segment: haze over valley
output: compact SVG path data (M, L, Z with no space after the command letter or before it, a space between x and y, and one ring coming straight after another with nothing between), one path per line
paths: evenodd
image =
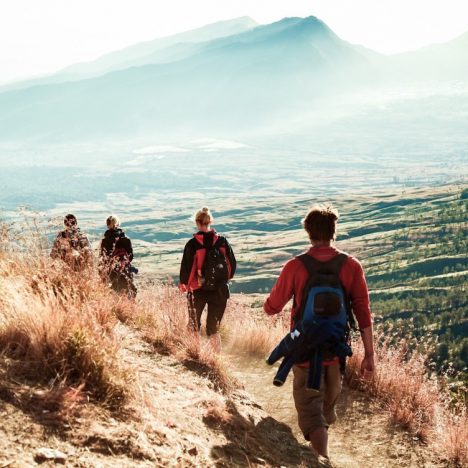
M430 189L444 184L466 185L468 140L468 69L464 58L468 50L468 33L448 43L425 47L418 51L388 56L345 42L318 18L286 18L273 24L258 25L249 17L207 25L200 29L136 45L89 62L75 65L49 76L0 87L0 206L6 219L18 218L17 208L23 205L60 220L64 212L75 211L85 229L98 239L108 212L118 213L128 233L135 241L146 275L161 278L177 275L179 251L192 229L190 215L199 205L208 204L217 215L216 227L236 239L250 235L259 246L283 252L266 234L297 232L303 211L315 201L334 201L345 214L355 205L347 201L358 197L363 203L382 193L403 196L410 188ZM234 288L249 291L271 286L271 279L259 283L248 267Z

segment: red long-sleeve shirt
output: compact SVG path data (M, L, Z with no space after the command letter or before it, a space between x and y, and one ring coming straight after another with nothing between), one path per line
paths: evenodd
M264 305L264 309L267 314L271 315L279 313L294 295L295 300L291 312L291 323L301 305L303 289L308 279L309 275L303 263L298 258L293 258L285 264L281 273ZM349 256L343 265L339 276L345 290L348 298L351 302L352 309L361 330L369 327L372 323L368 290L363 268L358 260L351 256ZM327 261L341 252L335 248L330 246L322 246L318 247L311 247L307 253L320 261Z

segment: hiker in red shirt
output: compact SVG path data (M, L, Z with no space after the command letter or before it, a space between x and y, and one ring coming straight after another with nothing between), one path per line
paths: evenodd
M339 361L336 357L330 356L323 363L323 372L319 393L307 390L308 363L300 364L293 367L294 378L293 385L293 395L298 415L299 426L304 435L318 454L328 458L328 428L336 419L335 405L341 390L342 382ZM373 333L368 291L363 269L358 260L348 254L339 271L339 278L358 324L365 351L365 355L361 365L361 372L365 374L374 372L373 343ZM297 257L286 263L278 279L264 305L265 312L270 315L280 313L290 299L294 298L291 313L291 323L294 323L294 318L301 306L303 290L309 278L309 274L303 262ZM331 245L335 235L338 212L330 206L314 206L303 220L303 225L313 246L306 253L321 262L327 262L342 252Z
M207 307L206 332L210 338L214 351L220 351L219 327L227 305L227 301L230 295L228 281L234 276L236 268L236 260L232 249L227 239L216 232L211 226L213 218L209 209L204 207L195 214L194 220L198 231L186 244L181 262L179 288L183 292L187 292L189 319L189 326L198 332L201 327L201 316L206 305Z

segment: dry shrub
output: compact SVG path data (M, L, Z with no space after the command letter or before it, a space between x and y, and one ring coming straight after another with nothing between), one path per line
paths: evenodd
M118 359L119 343L114 334L114 330L118 322L113 308L116 298L101 281L92 269L78 274L59 261L53 262L38 247L29 249L24 244L21 249L15 248L3 252L0 262L0 358L5 371L1 377L0 385L11 390L11 382L37 387L36 396L45 406L56 406L57 411L68 405L74 406L76 402L91 398L113 409L121 408L128 397L132 378L129 371L121 366ZM21 394L21 385L14 390Z
M461 405L455 408L449 408L442 406L436 425L436 445L441 453L445 455L446 459L450 462L462 466L467 466L468 462L468 417L466 407Z
M228 393L239 386L238 382L229 375L224 364L223 359L217 351L212 340L205 340L199 333L193 332L188 325L188 315L186 298L171 284L159 284L152 287L141 288L141 293L138 299L138 306L130 320L133 326L139 329L146 341L153 345L156 351L162 354L172 354L178 359L189 369L211 381L217 390Z
M272 317L267 316L263 311L256 311L242 304L234 303L229 309L224 325L225 333L229 347L236 353L242 352L255 357L264 357L268 355L281 340L289 330L290 324L286 314Z
M212 427L224 427L232 422L233 416L232 412L230 412L225 402L221 403L219 401L215 401L208 404L207 403L207 407L204 418L205 423Z
M222 357L215 349L215 344L211 341L203 342L199 334L190 332L185 335L183 342L183 348L187 357L184 361L184 365L188 368L209 379L213 384L215 389L227 394L233 390L242 386L236 379L229 375Z
M363 378L360 373L360 366L364 353L363 345L359 340L353 344L353 356L349 359L347 367L347 380L350 386L361 390L384 403L392 421L400 425L433 447L451 463L463 464L468 462L468 418L464 407L450 405L450 398L440 379L430 374L426 365L426 357L418 352L409 352L406 341L402 340L396 345L391 345L388 338L381 337L376 342L375 351L376 371L371 378Z

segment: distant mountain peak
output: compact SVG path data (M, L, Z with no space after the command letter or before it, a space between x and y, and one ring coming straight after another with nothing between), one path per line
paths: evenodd
M314 16L309 16L304 18L300 18L298 25L299 26L305 29L313 30L315 31L330 32L331 30L323 21L318 18Z
M314 16L309 16L307 17L286 17L279 21L272 24L275 24L285 29L292 31L293 30L302 34L309 35L335 35L332 31L323 21L318 18Z
M239 23L252 26L257 26L258 24L254 19L248 16L244 16L240 17L234 18L231 20L226 20L226 22L233 23Z

